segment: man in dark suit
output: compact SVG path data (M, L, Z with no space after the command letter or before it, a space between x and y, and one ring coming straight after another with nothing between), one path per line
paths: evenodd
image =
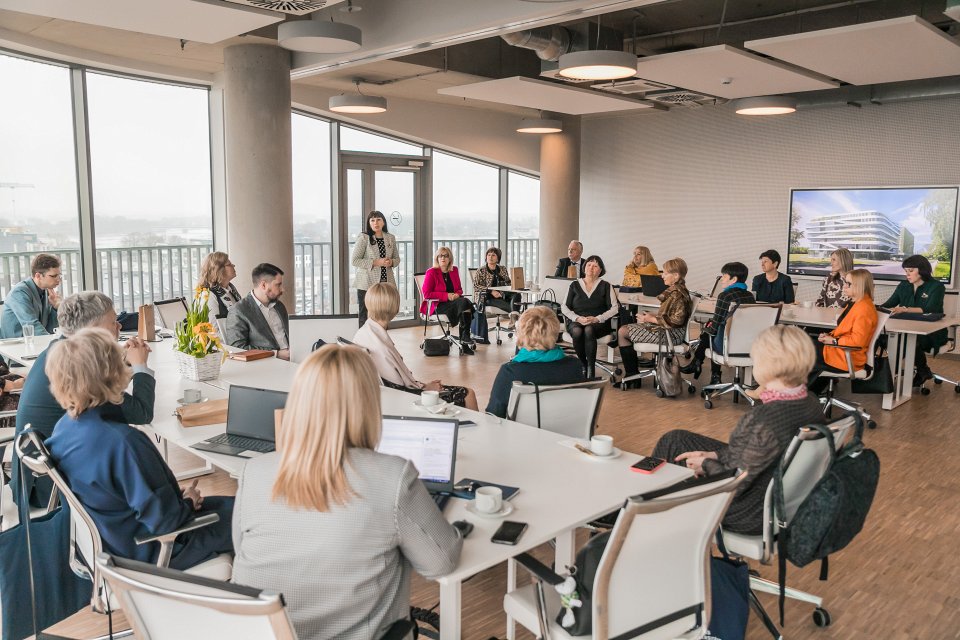
M582 258L583 250L583 246L581 242L574 240L568 245L568 257L560 259L556 268L555 277L568 277L569 269L572 265L576 269L574 277L579 278L583 276L583 268L584 262Z
M45 367L49 351L56 348L59 340L55 340L35 361L24 383L17 412L15 433L19 434L29 425L39 432L43 439L50 437L56 424L66 412L52 395ZM154 372L146 366L150 348L138 338L132 337L124 343L127 362L133 369L132 394L124 392L122 403L118 405L108 404L104 406L103 415L110 420L132 424L150 424L153 419L155 392ZM86 291L66 297L59 305L60 328L65 340L82 328L95 327L107 330L115 337L120 336L113 301L102 292ZM35 478L31 473L26 477L27 491L32 507L46 506L53 483L47 478ZM20 500L19 465L14 464L11 484L15 497Z
M244 349L260 349L274 351L278 358L289 360L289 319L287 311L280 299L283 293L283 271L270 263L261 263L255 267L252 274L253 290L244 298L230 309L227 319L225 332L227 340L232 346Z

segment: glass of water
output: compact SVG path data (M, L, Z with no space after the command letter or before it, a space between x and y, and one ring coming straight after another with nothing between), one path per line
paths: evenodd
M32 352L34 348L34 342L35 328L33 324L22 324L22 332L25 347L28 352Z

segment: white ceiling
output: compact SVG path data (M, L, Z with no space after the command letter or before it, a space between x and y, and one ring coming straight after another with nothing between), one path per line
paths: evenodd
M456 96L494 103L508 104L551 112L573 115L581 115L614 112L650 108L653 104L602 93L597 91L516 76L512 77L441 89L436 92L443 95Z
M960 75L960 43L916 15L899 18L746 42L744 46L759 52L855 85L866 85L956 75Z
M789 66L728 45L719 45L643 58L638 61L638 77L728 99L781 94L833 88L839 84L817 74Z
M205 43L215 43L284 20L284 14L246 6L209 0L164 0L160 3L153 0L0 0L0 9L22 12L53 18L127 31Z

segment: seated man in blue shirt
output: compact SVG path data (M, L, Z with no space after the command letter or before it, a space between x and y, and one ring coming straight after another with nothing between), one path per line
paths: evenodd
M778 271L782 256L776 250L770 249L762 253L759 258L762 273L754 277L751 288L758 303L777 303L792 304L794 300L794 290L792 281L790 277Z
M0 315L0 334L4 338L14 338L23 336L22 326L27 325L34 326L34 335L50 335L58 325L58 309L60 298L56 289L61 283L61 264L59 258L50 254L38 254L31 262L31 277L24 280L13 287L4 302L2 315Z
M104 415L110 419L129 424L147 424L153 421L155 390L154 372L146 366L150 348L135 336L124 343L127 364L132 368L133 378L132 394L124 392L121 404L104 406ZM46 439L51 435L57 422L66 413L50 392L49 378L45 369L49 348L39 355L24 383L16 418L16 434L21 432L29 424ZM101 292L87 291L69 296L59 305L62 339L67 339L82 328L98 327L108 330L115 338L120 333L112 300ZM36 478L31 473L25 478L31 505L37 507L46 506L53 483L47 478ZM12 488L17 501L20 497L21 487L19 476L19 465L13 465Z
M722 290L717 299L714 315L704 327L701 338L692 360L689 364L681 368L682 373L693 374L695 378L699 377L708 346L718 353L723 353L723 334L727 318L738 305L756 303L755 297L747 289L745 282L748 276L748 268L741 262L731 262L722 266L719 284ZM715 362L711 362L711 384L721 384L721 366Z

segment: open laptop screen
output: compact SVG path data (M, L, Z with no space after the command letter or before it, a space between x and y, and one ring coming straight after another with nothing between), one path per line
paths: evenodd
M432 490L445 491L452 490L457 441L458 421L454 419L384 416L383 421L382 435L377 451L405 458L413 462L418 470L422 481Z
M275 410L284 408L288 394L286 392L248 387L237 385L231 385L229 389L228 415L226 426L226 434L256 438L275 442Z

